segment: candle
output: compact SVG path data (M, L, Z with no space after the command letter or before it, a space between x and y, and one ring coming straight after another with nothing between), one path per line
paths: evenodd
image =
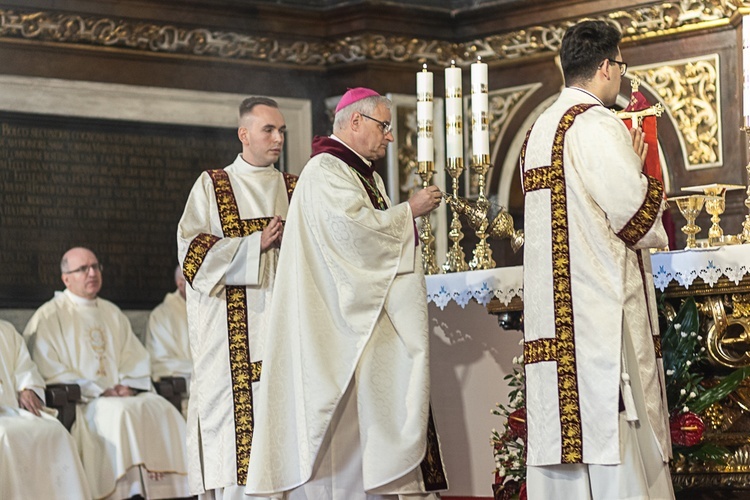
M489 130L488 126L489 112L488 87L488 73L487 64L481 62L481 57L477 57L477 62L471 65L471 87L472 97L471 101L472 123L472 143L473 157L483 162L489 162Z
M433 110L433 73L426 70L428 65L424 64L421 72L417 72L417 161L420 165L424 162L434 163L434 149L433 126L434 119Z
M743 50L742 54L743 66L743 113L745 125L746 127L750 127L750 16L747 15L742 18L742 40Z
M455 67L455 62L451 61L451 67L445 69L446 126L446 149L448 161L461 159L463 162L463 124L462 101L462 70Z

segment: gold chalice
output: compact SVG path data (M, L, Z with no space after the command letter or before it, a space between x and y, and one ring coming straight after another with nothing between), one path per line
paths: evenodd
M701 228L695 224L696 219L702 210L706 196L696 194L676 197L668 199L668 201L674 201L677 205L680 212L687 222L687 224L681 228L682 232L687 235L686 249L696 248L695 235L701 231Z
M699 186L683 187L682 190L692 192L701 192L706 196L705 201L705 207L707 212L712 215L711 219L712 225L708 233L708 240L710 246L726 244L729 242L724 236L722 228L720 226L720 215L724 213L725 209L725 195L727 191L745 188L741 185L737 185L714 183L716 184L703 185Z

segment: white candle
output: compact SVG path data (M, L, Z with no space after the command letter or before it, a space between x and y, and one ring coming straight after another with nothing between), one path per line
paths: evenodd
M446 151L448 160L463 159L463 122L462 99L462 70L455 67L455 63L452 61L451 67L445 69L446 115Z
M742 18L742 40L743 50L742 54L743 66L743 113L745 125L746 127L750 127L750 16L747 15Z
M472 97L471 101L472 123L472 148L474 157L489 156L489 129L488 125L489 115L488 84L488 73L487 64L481 62L481 58L479 56L477 62L471 65L471 85Z
M434 149L433 126L434 119L433 110L433 73L427 71L425 63L422 70L417 73L417 162L434 162Z

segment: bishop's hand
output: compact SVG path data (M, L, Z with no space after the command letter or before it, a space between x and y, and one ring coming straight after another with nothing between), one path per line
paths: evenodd
M431 185L416 192L408 201L412 211L413 217L416 218L427 214L435 209L439 206L442 199L442 194L437 186Z
M37 416L41 416L40 412L43 406L42 402L38 395L32 390L28 389L25 389L19 392L19 406L24 409L32 413Z

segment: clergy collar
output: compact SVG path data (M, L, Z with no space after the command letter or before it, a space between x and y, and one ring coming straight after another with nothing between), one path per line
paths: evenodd
M341 143L358 156L368 167L372 167L372 162L368 160L364 157L351 148L351 147L342 140L335 135L336 134L331 134L330 138Z
M569 89L576 90L584 93L590 96L597 101L600 105L604 106L604 104L602 100L594 94L591 92L585 89L579 87L571 86L570 85Z
M96 299L88 299L77 295L72 292L66 288L63 293L77 306L94 307L96 306Z
M249 163L243 158L241 152L237 157L233 164L234 165L243 170L249 172L256 172L260 173L267 172L273 168L272 164L265 167L260 167L253 165Z

